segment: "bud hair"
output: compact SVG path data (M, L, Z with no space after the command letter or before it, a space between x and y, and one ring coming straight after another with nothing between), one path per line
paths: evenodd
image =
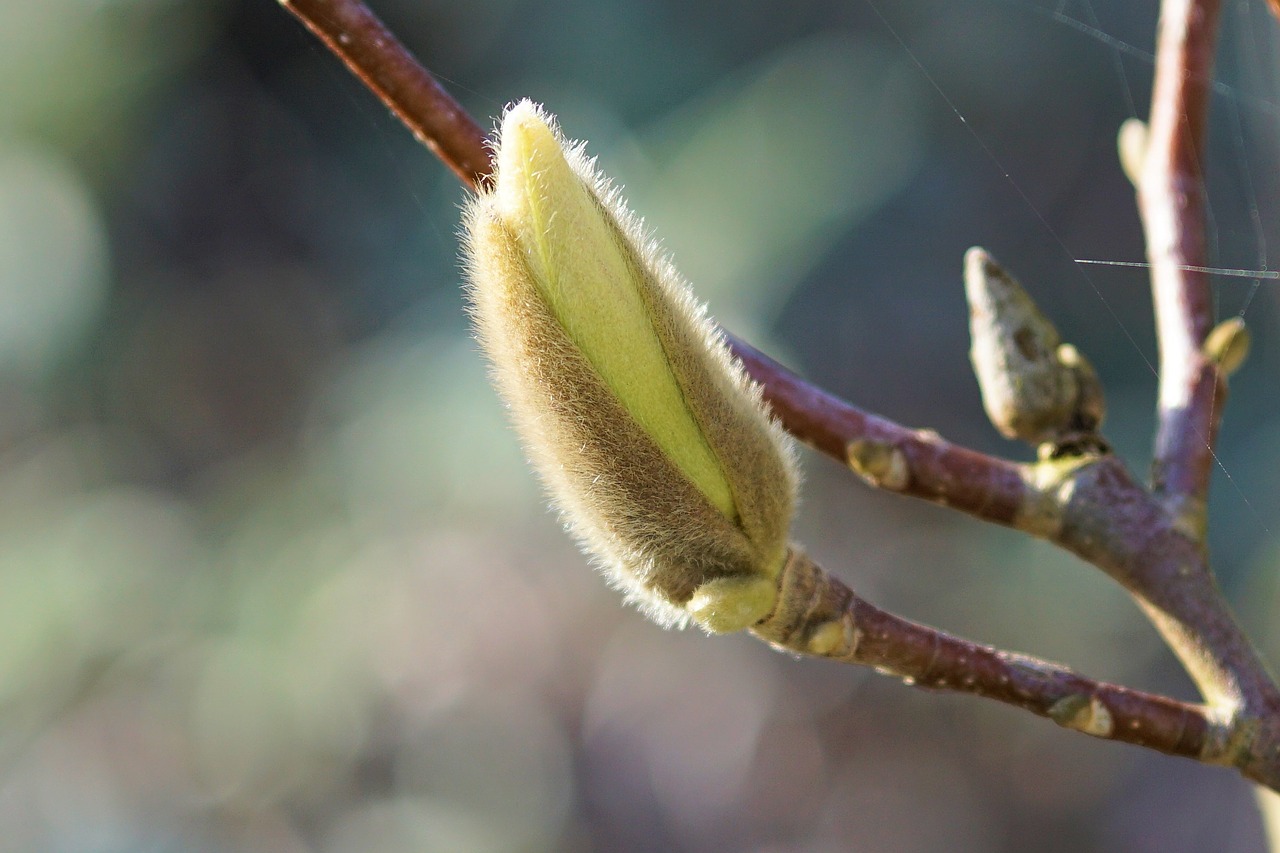
M492 365L493 378L529 456L568 527L604 569L612 583L663 625L683 624L691 617L709 631L745 629L771 612L795 500L796 474L789 442L768 415L760 396L687 286L580 145L567 144L549 116L527 100L507 110L496 141L494 178L467 204L464 216L465 262L476 334Z

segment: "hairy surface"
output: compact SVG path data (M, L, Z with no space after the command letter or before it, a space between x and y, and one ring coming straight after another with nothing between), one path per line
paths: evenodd
M628 596L665 625L686 621L686 606L701 585L727 578L775 577L783 561L797 484L788 440L766 414L762 400L681 278L580 148L567 145L544 114L527 100L507 111L498 141L495 184L469 202L464 219L467 268L477 333L531 459L569 526ZM717 583L699 597L699 623L723 630L705 599L734 594L735 584ZM726 600L725 612L750 613L767 606L756 586L748 586L754 606Z

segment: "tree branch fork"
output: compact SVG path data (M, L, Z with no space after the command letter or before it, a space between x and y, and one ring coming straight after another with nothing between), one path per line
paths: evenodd
M922 688L970 693L1013 705L1094 737L1126 742L1207 763L1232 766L1260 784L1280 791L1280 689L1232 615L1208 565L1204 518L1214 442L1226 394L1227 360L1206 350L1214 318L1205 274L1187 269L1206 266L1201 162L1218 16L1218 0L1163 0L1151 118L1146 127L1132 122L1121 135L1121 159L1134 182L1146 236L1161 352L1159 417L1152 488L1146 488L1106 449L1077 392L1071 422L1045 440L1037 462L1016 463L952 444L931 431L911 429L837 399L726 332L726 339L784 427L802 442L849 467L871 486L928 501L1045 539L1104 571L1133 596L1191 675L1205 701L1191 703L1093 680L1054 663L981 645L882 611L793 548L781 576L785 602L803 602L770 615L752 630L761 639L785 651L866 665ZM278 0L336 55L471 189L480 185L491 171L486 133L360 0ZM1051 346L1054 358L1031 368L1061 384L1082 370Z

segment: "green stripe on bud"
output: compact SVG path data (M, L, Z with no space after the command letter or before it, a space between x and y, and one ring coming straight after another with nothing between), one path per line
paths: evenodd
M716 632L746 628L771 611L794 503L795 476L788 443L690 291L579 147L568 146L542 110L526 101L508 110L498 136L493 183L469 204L465 217L467 262L477 333L493 364L496 383L509 404L517 428L552 497L586 548L602 560L613 580L660 621L670 624L692 619Z
M496 210L523 251L534 285L568 335L635 419L671 459L726 517L737 516L732 493L718 462L690 412L650 318L643 292L643 273L633 269L634 257L619 249L617 229L601 214L600 203L569 165L556 134L532 105L526 102L509 111L503 124L497 158Z

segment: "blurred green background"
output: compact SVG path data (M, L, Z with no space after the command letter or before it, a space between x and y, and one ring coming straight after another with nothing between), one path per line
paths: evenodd
M0 851L295 853L477 851L1257 851L1263 842L1247 785L1228 773L1084 738L991 702L921 693L856 669L782 657L748 638L661 632L621 606L546 512L469 339L459 289L456 231L462 188L272 0L10 0L0 6ZM1119 122L1146 111L1155 4L1025 0L681 3L674 0L380 0L376 9L475 114L489 120L519 96L543 101L619 180L723 323L855 403L988 451L1026 457L988 426L968 367L962 251L981 243L1013 270L1099 369L1110 397L1109 437L1140 472L1148 465L1155 383L1149 297L1142 271L1077 267L1071 257L1141 260L1139 224L1113 149ZM798 539L872 601L989 642L1062 660L1089 674L1191 698L1191 687L1126 596L1092 569L1026 538L868 489L826 459L810 454ZM1228 590L1273 660L1280 660L1280 408L1275 285L1221 279L1220 314L1248 313L1255 355L1234 381L1214 490L1213 545ZM1227 2L1207 174L1217 265L1265 268L1280 245L1277 27L1261 2Z

